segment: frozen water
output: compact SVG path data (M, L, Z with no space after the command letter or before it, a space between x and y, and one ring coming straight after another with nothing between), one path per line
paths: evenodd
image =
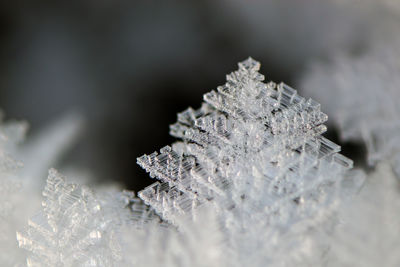
M138 193L142 199L156 210L161 217L180 227L181 217L196 218L196 211L203 205L215 213L221 226L221 230L226 239L227 250L231 251L236 264L260 266L264 263L278 264L287 253L282 247L286 245L298 248L302 246L300 237L311 227L316 227L329 217L336 206L345 175L352 166L352 161L339 154L340 147L322 136L326 129L324 123L328 117L320 111L320 105L311 99L305 99L297 94L297 91L283 83L277 84L272 82L264 83L264 76L258 72L261 64L250 58L238 64L240 69L228 75L226 84L204 95L204 102L198 111L190 108L178 115L178 122L172 125L170 133L181 140L156 152L138 157L138 164L148 171L151 176L160 180ZM282 237L287 236L290 231L291 237L287 243L280 243ZM293 247L291 255L297 255ZM271 252L281 250L281 254Z

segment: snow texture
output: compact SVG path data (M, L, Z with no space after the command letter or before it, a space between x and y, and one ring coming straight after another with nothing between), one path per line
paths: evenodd
M1 122L0 127L0 246L1 250L0 257L0 266L12 266L22 262L24 255L23 251L17 249L17 244L15 240L15 233L16 227L21 221L21 214L17 207L24 203L20 193L21 189L21 183L16 180L17 171L23 164L11 155L16 149L16 145L23 140L26 129L26 123L11 122L7 123Z
M302 82L306 94L320 100L323 104L324 108L338 127L343 140L362 141L366 144L368 152L368 161L370 165L374 165L381 160L392 160L394 167L398 166L399 159L400 145L398 132L400 131L400 121L399 117L400 109L398 102L400 95L399 85L400 81L400 65L397 59L400 55L400 38L392 42L376 42L370 52L357 58L353 58L342 55L336 56L332 65L316 63Z
M121 245L124 257L124 266L136 266L140 267L155 266L196 266L200 267L213 266L227 266L227 260L222 252L224 248L222 240L222 236L215 219L207 210L202 210L202 215L198 220L190 221L187 220L181 221L182 226L179 231L176 228L166 224L160 224L158 220L153 220L140 227L132 227L124 229L121 241ZM205 224L204 218L208 218Z
M353 199L351 205L344 205L340 207L340 215L342 222L337 228L332 237L331 244L325 260L328 266L358 267L381 266L394 267L400 265L399 245L400 231L399 233L400 217L398 214L400 207L400 184L389 164L382 162L377 165L375 171L370 174L358 197Z

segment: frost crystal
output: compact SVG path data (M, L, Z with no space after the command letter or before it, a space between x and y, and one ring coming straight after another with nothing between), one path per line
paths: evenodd
M285 84L263 83L264 76L259 73L260 64L251 58L238 64L240 68L227 76L227 83L204 95L205 102L198 111L190 108L178 115L178 122L170 127L170 134L183 140L149 155L142 155L137 162L153 176L162 180L139 192L139 196L150 205L165 219L180 227L182 218L198 219L200 207L212 210L216 215L227 246L227 253L232 253L231 262L239 265L264 266L269 263L277 266L283 263L282 259L290 247L294 259L285 258L285 263L298 260L312 253L310 249L304 249L304 238L300 235L312 227L315 227L328 217L336 203L336 197L343 180L345 171L352 167L352 161L339 154L340 147L320 135L327 130L323 124L328 117L320 111L320 105L311 99L306 100L298 95L296 91ZM281 242L285 237L289 242Z
M84 187L66 183L63 177L54 170L50 170L46 186L43 192L44 200L42 204L44 211L29 220L28 227L25 232L17 233L17 238L20 246L32 252L32 255L27 259L28 266L111 266L114 260L118 258L111 244L113 243L113 225L106 219L99 203L91 191Z

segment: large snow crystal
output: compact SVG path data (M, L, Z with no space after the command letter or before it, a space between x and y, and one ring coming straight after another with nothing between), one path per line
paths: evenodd
M216 214L227 246L227 253L232 253L231 262L239 265L264 266L268 264L277 265L300 260L313 254L310 247L304 249L304 232L326 220L334 209L346 171L352 167L352 161L339 154L340 147L320 135L327 130L323 124L327 119L326 115L320 111L320 105L311 99L307 100L298 95L296 91L285 84L263 83L264 76L259 73L260 63L250 58L239 64L239 69L227 76L227 83L204 95L205 102L198 111L190 108L178 115L178 122L171 126L170 134L183 140L149 155L142 155L137 162L153 176L161 180L139 192L139 196L150 205L165 219L180 227L182 218L197 218L199 207L210 209ZM281 259L290 250L294 259Z

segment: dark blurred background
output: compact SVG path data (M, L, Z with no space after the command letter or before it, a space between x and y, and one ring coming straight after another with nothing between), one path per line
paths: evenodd
M368 31L368 11L339 4L335 1L305 0L242 1L236 0L171 1L77 0L64 1L0 1L0 106L9 118L24 119L30 122L33 134L50 121L71 110L76 110L86 117L85 131L78 143L67 155L65 162L79 168L89 169L98 181L120 181L130 189L139 190L153 181L136 164L136 157L146 153L150 153L174 141L169 135L169 125L175 122L177 113L191 106L195 108L200 106L203 94L224 83L226 74L237 68L237 62L250 56L262 62L262 72L268 80L283 81L295 88L298 79L310 63L316 60L329 60L330 55L339 50L357 53L363 49ZM360 147L350 145L345 154L360 153ZM338 135L333 131L329 134L334 138Z

